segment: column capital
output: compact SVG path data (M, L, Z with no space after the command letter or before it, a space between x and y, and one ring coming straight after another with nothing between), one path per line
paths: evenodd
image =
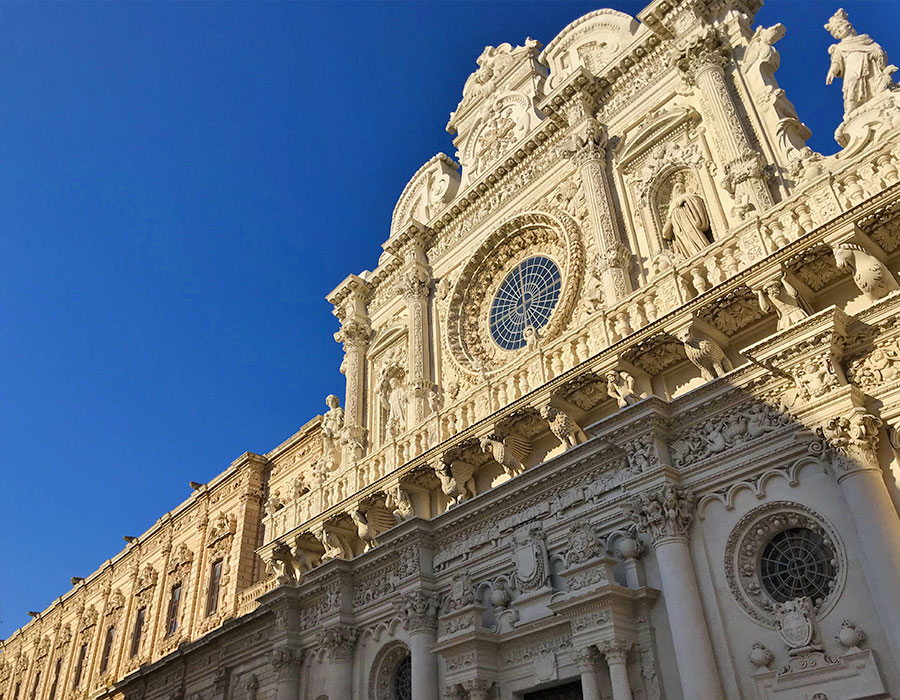
M814 444L810 446L813 453L827 450L831 452L831 463L838 475L838 481L853 473L866 470L881 470L877 454L880 434L883 421L863 408L858 407L848 414L833 416L817 429L817 433L825 440L824 444Z
M579 122L572 127L568 143L560 148L560 155L573 161L578 168L594 161L601 161L605 163L608 138L607 127L592 116L588 115L581 118Z
M626 662L626 657L631 645L619 640L610 640L599 645L599 650L605 658L608 664L622 664Z
M581 674L595 671L599 658L599 653L597 647L593 645L590 645L574 651L573 657L578 670Z
M655 546L669 539L686 539L695 514L696 496L692 491L671 485L667 485L655 492L642 492L628 507L630 517L637 525L639 531L649 535Z
M731 50L721 34L712 27L701 34L687 41L678 47L672 57L672 63L688 85L695 85L697 76L707 70L723 71L731 55Z
M302 663L304 654L301 649L286 645L274 648L270 655L270 662L276 675L280 678L288 678L298 674Z
M439 595L433 592L421 591L414 591L400 597L395 604L398 613L410 633L425 632L435 633L437 629L437 617L440 601Z
M341 329L334 336L336 341L342 343L346 350L356 348L363 348L368 344L371 330L367 322L356 319L350 319L342 323Z
M493 681L475 678L464 682L463 686L468 693L469 700L487 700L491 691L492 686L494 685Z
M320 632L319 639L319 645L327 650L332 661L343 660L348 660L352 658L353 651L359 632L357 628L345 625L339 625L324 629Z

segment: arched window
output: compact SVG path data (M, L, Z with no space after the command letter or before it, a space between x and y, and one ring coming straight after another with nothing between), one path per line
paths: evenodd
M411 657L406 655L397 666L391 679L391 696L392 700L412 700L411 675Z

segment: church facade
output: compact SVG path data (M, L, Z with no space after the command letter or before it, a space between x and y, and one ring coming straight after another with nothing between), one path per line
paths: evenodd
M4 700L823 700L900 697L900 154L900 98L885 51L838 10L825 24L835 42L820 68L845 98L835 155L824 157L805 145L810 133L775 78L784 26L753 26L762 0L653 0L635 17L603 8L575 20L544 47L534 40L485 48L447 125L458 153L435 155L414 174L396 204L383 253L373 270L350 275L328 296L340 325L346 399L328 396L325 412L266 455L245 454L105 564L5 641L0 654L0 697Z

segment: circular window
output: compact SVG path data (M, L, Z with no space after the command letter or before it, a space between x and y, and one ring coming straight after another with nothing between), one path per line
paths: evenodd
M498 288L490 310L489 328L493 339L503 350L516 350L526 345L526 328L538 330L546 326L559 300L562 283L559 267L551 260L543 256L536 256L524 260L509 273Z
M773 501L749 512L739 521L728 537L725 548L725 573L730 591L746 613L759 623L771 627L776 625L775 606L798 597L810 597L819 617L826 615L835 604L846 581L847 561L843 547L833 527L816 513L802 504L789 501Z
M776 602L782 603L803 596L809 597L817 606L824 600L834 585L835 573L833 552L820 534L806 528L792 528L778 533L772 537L763 549L760 561L760 579L763 586Z
M393 700L412 700L411 677L411 656L406 656L397 667L391 680L391 696Z

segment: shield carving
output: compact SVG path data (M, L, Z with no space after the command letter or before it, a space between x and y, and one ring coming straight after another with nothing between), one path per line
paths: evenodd
M810 621L803 611L792 611L786 613L782 619L781 624L781 632L784 640L790 648L796 648L805 647L810 644L812 637L813 629Z

